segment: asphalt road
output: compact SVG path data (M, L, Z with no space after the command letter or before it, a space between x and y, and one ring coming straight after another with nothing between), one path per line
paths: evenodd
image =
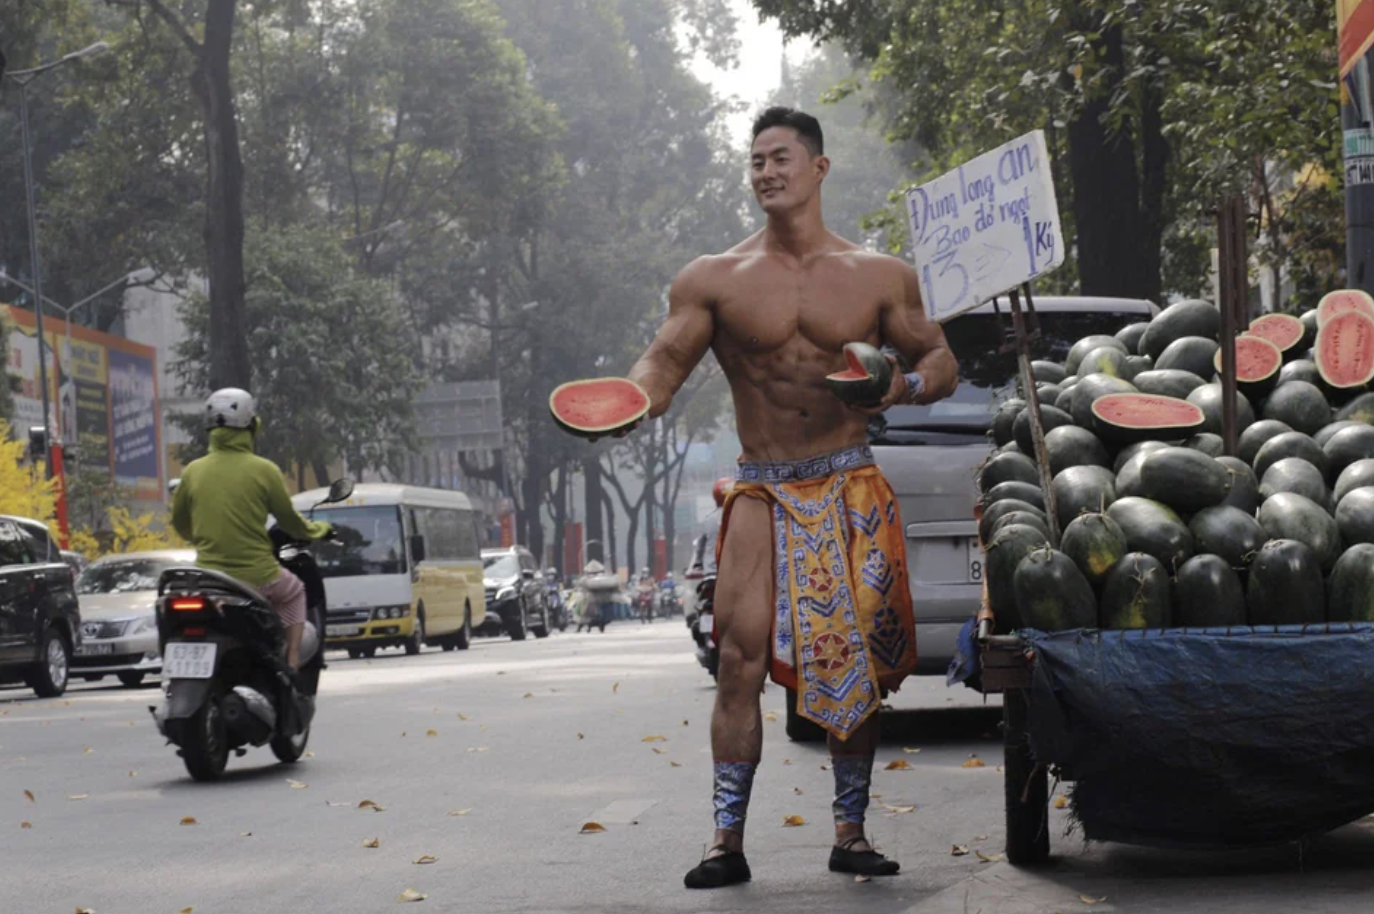
M189 781L172 749L162 745L145 708L160 697L158 689L82 685L60 700L39 701L20 689L0 694L0 914L91 910L98 914L352 912L393 911L407 888L427 895L416 909L462 912L827 912L940 914L1089 912L1357 912L1371 908L1374 830L1358 823L1309 847L1226 854L1168 853L1063 838L1067 813L1055 812L1056 861L1044 870L1022 873L997 860L1002 848L999 711L965 690L948 691L934 679L910 683L887 718L879 768L898 760L911 769L877 771L870 823L877 844L905 864L902 876L860 884L827 871L831 781L823 748L788 743L783 731L782 692L771 687L764 698L766 745L749 824L749 855L756 879L746 887L707 893L686 891L680 881L709 838L710 756L706 731L713 691L679 619L645 628L618 622L604 634L557 634L544 641L479 640L469 652L331 661L308 757L295 766L278 766L264 748L232 761L226 782L206 786ZM784 817L800 815L807 824L784 828ZM588 821L606 830L581 835Z

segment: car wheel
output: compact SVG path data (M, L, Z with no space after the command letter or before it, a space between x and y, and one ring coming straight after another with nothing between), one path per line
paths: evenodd
M125 671L117 673L117 677L121 684L129 688L135 688L142 684L146 674L142 671Z
M425 637L425 618L422 610L418 610L412 635L404 643L405 654L409 656L419 655L423 646Z
M465 604L464 617L463 625L459 632L454 635L451 642L457 650L466 650L470 648L473 635L470 604Z
M39 698L57 697L63 694L68 684L70 657L70 651L65 638L58 630L51 627L45 630L40 648L40 661L36 663L27 679L28 684Z
M506 622L507 632L513 641L524 641L527 635L526 626L526 611L524 602L522 598L517 601L517 609Z
M357 648L349 648L347 652L349 657L352 659L360 659L363 655L362 650Z
M375 657L377 650L377 646L370 646L360 649L360 652L363 657L369 659Z
M788 689L786 693L786 733L791 741L800 743L821 742L826 739L825 730L811 720L800 715L797 711L797 691Z

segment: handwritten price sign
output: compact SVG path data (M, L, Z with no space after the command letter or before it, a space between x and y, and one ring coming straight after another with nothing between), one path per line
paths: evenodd
M926 311L935 322L948 320L1063 264L1065 250L1043 131L1034 131L980 156L950 172L907 193L906 200L915 260Z

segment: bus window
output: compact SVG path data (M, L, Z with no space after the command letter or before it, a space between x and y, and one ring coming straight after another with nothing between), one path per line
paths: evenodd
M318 509L314 518L332 524L336 535L334 540L315 542L311 548L324 578L363 575L384 575L405 573L407 569L400 513L394 505L373 507L349 507Z

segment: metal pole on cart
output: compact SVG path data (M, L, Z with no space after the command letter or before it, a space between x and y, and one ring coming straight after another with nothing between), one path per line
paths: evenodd
M1033 301L1029 283L1024 283L1020 291L1013 289L1009 292L1014 336L1013 343L1017 357L1019 373L1029 413L1035 461L1037 465L1047 516L1047 523L1053 544L1059 543L1060 533L1056 501L1052 487L1052 475L1045 442L1045 436L1039 399L1031 365L1029 345L1033 338L1038 338L1038 319L1032 332L1027 329L1026 313L1022 309L1021 294L1024 294L1030 314L1034 319Z
M1233 196L1221 200L1217 212L1218 252L1220 288L1220 299L1217 304L1220 314L1219 342L1222 360L1222 435L1225 455L1235 456L1237 452L1238 421L1235 340L1236 334L1248 326L1247 313L1248 274L1246 244L1246 209L1243 197Z

